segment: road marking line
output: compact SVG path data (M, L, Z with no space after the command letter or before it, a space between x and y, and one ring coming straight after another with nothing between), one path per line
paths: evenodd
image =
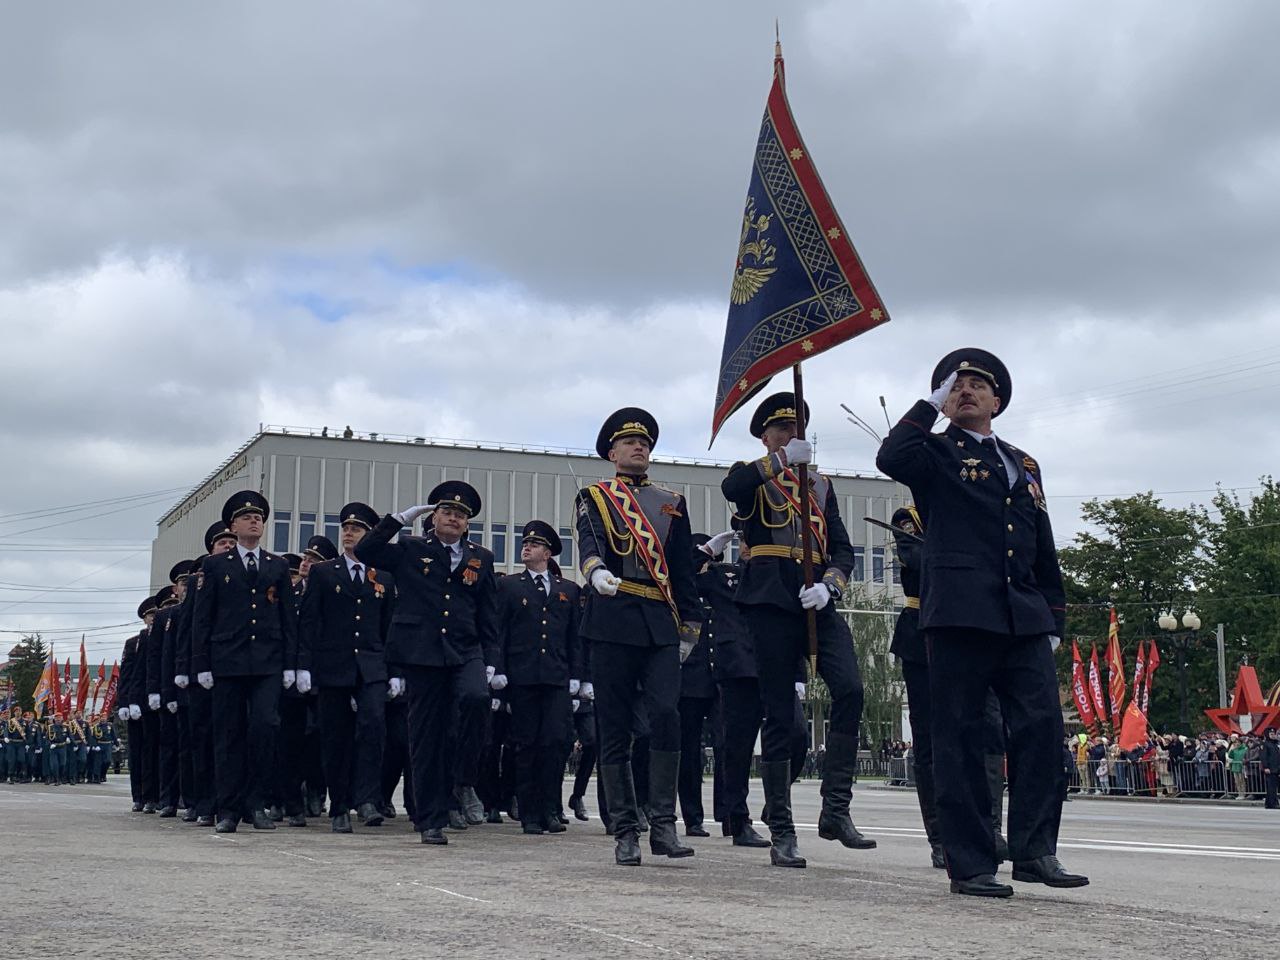
M690 956L672 948L608 932L600 929L577 923L567 923L566 926L607 938L652 949L664 953L668 953L684 957Z
M410 884L449 895L461 899L473 902L484 903L493 903L493 901L475 897L455 892L441 887L424 884L415 880L411 880Z

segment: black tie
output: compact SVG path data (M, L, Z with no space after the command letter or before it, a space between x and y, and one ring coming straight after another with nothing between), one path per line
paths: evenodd
M258 575L258 566L254 553L251 552L246 555L246 565L249 582L252 585L256 584Z
M360 586L362 584L361 569L362 569L360 563L352 566L352 573L353 581L356 586Z
M1004 465L1003 458L1001 457L994 437L988 437L981 440L981 445L988 449L994 455L1000 469L1004 469Z

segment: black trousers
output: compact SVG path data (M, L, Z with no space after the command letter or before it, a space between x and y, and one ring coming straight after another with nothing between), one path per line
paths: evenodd
M718 697L681 697L678 704L681 727L680 762L678 778L678 796L682 818L686 826L701 826L704 819L702 792L704 761L703 737L705 721L710 721L714 730L719 731L720 725ZM714 749L713 781L713 807L722 804L722 783L723 749Z
M1265 775L1265 809L1275 809L1280 806L1277 794L1280 783L1280 773L1274 771Z
M180 784L179 720L176 713L172 713L163 705L159 713L158 742L158 802L161 807L179 807L181 799Z
M385 731L381 769L381 802L389 805L393 800L395 789L403 777L404 785L403 806L409 818L413 818L413 800L408 741L408 710L406 697L402 696L387 702L384 707Z
M769 762L788 760L792 753L797 699L795 689L797 662L808 655L807 616L764 605L745 607L746 617L755 647L761 698L765 712L761 736L761 760ZM849 628L831 603L816 614L818 645L817 669L832 697L829 734L844 734L857 743L863 705L863 687Z
M143 778L142 774L143 760L143 747L144 733L142 720L129 719L126 723L128 760L131 796L134 803L143 803ZM33 768L32 773L33 780L39 778L40 774Z
M491 699L482 659L475 659L463 664L459 669L460 677L456 690L456 720L452 748L453 786L474 786L478 781L480 760L484 749Z
M592 645L592 670L595 693L595 709L598 727L600 764L621 764L630 760L636 707L642 702L648 720L651 750L675 753L680 747L680 721L678 707L680 683L680 666L678 646L636 646L596 641Z
M580 746L581 753L578 767L574 780L572 797L581 798L584 794L596 764L597 754L597 746L594 711L584 711L580 709L572 714L573 737ZM570 742L570 752L573 747Z
M366 803L381 806L380 778L386 731L385 706L387 685L385 681L374 681L351 687L322 688L317 696L325 779L328 784L332 817ZM353 697L357 710L350 709Z
M279 673L263 676L216 677L212 690L214 753L216 788L215 806L218 818L238 820L247 812L262 809L272 782L277 737L280 725L279 708L281 685Z
M187 709L190 744L192 779L191 796L189 800L198 816L213 816L216 809L216 785L213 749L213 693L194 683L188 690L188 705Z
M310 696L283 691L279 699L279 728L276 740L276 754L269 794L272 803L281 806L286 816L302 814L305 810L303 792L306 761L306 734Z
M508 740L515 753L516 769L516 792L521 822L536 823L557 815L560 797L560 785L563 779L563 748L566 738L571 707L567 685L511 686L507 688L507 701L511 709L511 717Z
M1011 636L960 628L927 631L932 719L932 753L940 823L950 876L956 880L995 872L997 865L985 760L988 721L986 707L988 689L998 696L1007 732L1006 745L1011 784L1008 818L1008 844L1014 861L1028 860L1054 853L1064 791L1061 752L1063 729L1056 673L1049 643L1045 636Z
M141 762L142 794L144 803L159 803L160 715L160 711L153 711L143 704L141 725L142 731L142 749Z
M192 744L190 729L190 713L188 704L180 699L176 716L178 761L179 793L186 807L194 808L195 802Z
M509 810L515 792L512 753L506 741L511 718L505 704L499 702L498 709L491 710L486 727L485 745L482 755L476 791L486 810ZM491 697L491 708L494 701Z
M416 830L442 828L447 824L453 786L460 770L468 765L456 762L455 752L465 748L476 749L476 757L470 762L471 786L478 768L478 754L483 744L485 711L489 710L490 699L482 662L475 660L462 665L437 667L407 666L403 672L407 684L409 745L415 810L413 819ZM464 717L478 730L458 731Z
M749 784L754 747L763 720L764 712L757 677L740 677L720 681L723 752L723 819L738 823L750 822L748 803ZM802 770L803 758L801 764L792 770L793 778ZM807 737L802 737L802 743L807 743Z

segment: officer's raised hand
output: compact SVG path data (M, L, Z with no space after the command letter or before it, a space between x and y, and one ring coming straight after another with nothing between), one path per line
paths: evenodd
M707 543L701 545L700 549L709 555L713 557L721 554L735 538L737 535L736 531L730 530L717 534L709 539Z
M433 505L415 505L403 509L392 516L404 526L411 526L418 517L433 510Z
M937 410L941 412L946 401L949 396L958 376L958 371L954 371L948 376L928 398L928 402Z

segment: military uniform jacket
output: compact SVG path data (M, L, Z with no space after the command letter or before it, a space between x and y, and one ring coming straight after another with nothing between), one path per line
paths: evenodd
M681 666L680 697L685 698L714 698L718 693L711 665L711 651L708 645L708 641L704 639L695 645ZM703 630L706 630L707 621L703 619Z
M718 563L712 562L696 577L703 605L704 615L701 639L698 648L705 648L712 675L717 682L732 679L758 677L754 646L746 623L734 598L738 588L743 568L741 563Z
M784 474L780 454L773 453L754 461L735 463L722 482L722 491L742 521L742 540L753 550L742 574L736 597L738 604L775 606L799 614L803 612L798 596L804 582L800 549L802 540L798 513L775 480ZM854 553L840 515L836 495L830 481L814 468L808 471L813 503L821 503L826 530L826 550L821 550L816 540L812 540L812 549L821 553L814 560L814 579L843 591L853 567ZM789 551L790 555L765 555L770 551ZM755 547L766 548L757 554Z
M197 581L196 574L202 567L191 573L188 582L188 588L176 615L172 670L174 676L182 675L188 677L188 686L185 690L176 688L179 703L187 703L190 684L196 681L191 669L191 648L192 626L194 618L196 586Z
M580 616L580 589L577 584L550 574L550 596L546 595L527 571L520 574L500 578L497 582L499 654L494 666L497 673L506 675L512 686L549 685L567 687L569 679L590 680L578 631Z
M142 642L149 629L145 627L138 634L126 640L121 657L119 681L117 685L117 705L124 708L133 705L143 706L146 702L145 691L145 649Z
M586 587L587 601L579 633L588 640L633 645L675 645L680 641L677 621L699 623L702 617L692 562L692 542L687 506L683 495L645 480L619 476L642 508L663 547L675 611L662 599L640 596L620 590L615 596L603 596ZM603 515L588 487L578 492L576 503L576 530L581 556L580 570L589 583L592 571L603 566L627 584L654 590L655 584L626 525L611 503Z
M146 676L145 685L147 694L160 694L162 703L170 702L173 698L166 692L173 690L172 670L166 679L164 665L167 647L171 648L176 636L178 604L173 604L156 613L146 647Z
M186 691L177 687L174 681L176 674L186 672L178 669L179 653L183 641L184 631L189 643L191 612L193 604L192 591L188 591L181 603L170 608L166 612L170 613L169 624L163 633L160 672L161 694L162 704L176 702L183 706L187 703Z
M355 547L355 554L364 565L387 571L395 578L397 597L387 641L387 663L393 666L457 666L482 657L489 666L498 657L496 580L492 553L482 546L463 540L459 566L451 570L451 550L434 536L420 537L401 535L397 543L389 542L401 529L401 523L388 514Z
M297 654L297 625L293 602L293 589L287 560L260 548L256 581L251 583L246 566L236 548L215 557L206 558L196 579L196 599L193 613L191 670L195 673L212 672L215 679L219 676L263 676L293 668Z
M359 588L353 581L345 556L334 560L312 564L301 600L297 669L310 671L313 687L352 687L360 684L387 680L386 640L392 620L395 591L394 579L390 574L371 566L364 568Z
M69 737L66 725L51 721L48 725L45 739L48 746L52 749L60 749L65 747L69 741Z
M899 532L894 534L902 587L908 603L900 613L896 621L890 649L891 654L906 662L927 663L927 651L923 632L920 625L920 583L921 543Z
M1009 635L1064 634L1065 593L1043 492L1040 468L1034 459L1004 441L999 441L1020 471L1011 489L1000 457L954 424L938 435L930 431L939 414L927 400L921 400L892 428L878 452L877 467L889 476L910 487L928 532L921 554L921 624L923 628L969 628Z

